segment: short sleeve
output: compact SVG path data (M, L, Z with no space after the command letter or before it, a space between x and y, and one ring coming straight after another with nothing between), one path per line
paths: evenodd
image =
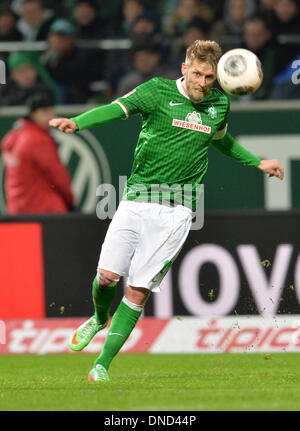
M221 124L220 125L219 130L223 129L224 128L225 128L228 123L228 118L230 110L230 101L228 97L226 95L227 105L224 115L224 118Z
M219 140L223 138L226 134L227 132L228 124L226 124L225 127L222 128L217 130L217 132L215 132L212 138L214 140Z
M114 103L118 103L126 114L126 117L136 114L149 114L155 110L158 104L158 89L159 83L158 78L154 78L138 86L125 95L115 100Z
M225 135L226 135L228 126L228 118L230 110L230 101L228 97L226 95L227 105L225 109L224 116L224 117L221 123L220 124L218 129L211 139L216 140L222 139Z

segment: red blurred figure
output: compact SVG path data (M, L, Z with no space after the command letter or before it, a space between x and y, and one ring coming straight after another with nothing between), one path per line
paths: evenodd
M16 127L5 135L2 142L2 156L5 166L5 188L7 211L9 215L22 214L53 213L67 213L73 206L74 198L71 189L71 183L69 174L59 159L56 144L49 132L48 122L54 115L53 103L44 95L35 95L29 103L29 116L18 120Z

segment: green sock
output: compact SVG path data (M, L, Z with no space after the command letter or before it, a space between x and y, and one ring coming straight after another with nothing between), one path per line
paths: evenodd
M94 364L94 367L99 364L103 365L106 370L108 370L110 363L120 350L134 328L142 312L142 307L136 307L139 311L130 307L122 300L119 306L114 314L112 318L111 325L104 344L103 349L101 353L96 360Z
M108 320L110 308L117 291L117 284L110 286L99 286L96 276L92 286L92 293L94 305L95 312L95 316L97 320L100 324L104 324Z

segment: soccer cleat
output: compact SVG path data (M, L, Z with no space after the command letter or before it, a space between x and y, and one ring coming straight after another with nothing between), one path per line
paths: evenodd
M88 381L110 381L109 376L107 371L102 365L98 364L90 371L90 372L88 376Z
M72 335L69 344L70 348L75 351L79 351L88 345L97 332L98 332L107 326L108 320L103 324L99 324L94 316L93 316L82 324Z

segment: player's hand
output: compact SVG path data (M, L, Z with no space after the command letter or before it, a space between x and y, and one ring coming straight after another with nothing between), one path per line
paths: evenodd
M65 133L74 133L78 128L77 124L73 121L67 118L55 118L51 120L50 119L49 124L50 126L56 128L54 127L58 127L58 129Z
M283 180L284 176L284 170L280 163L276 160L262 160L258 166L258 170L259 169L265 173L267 173L269 177L277 176L280 180Z

